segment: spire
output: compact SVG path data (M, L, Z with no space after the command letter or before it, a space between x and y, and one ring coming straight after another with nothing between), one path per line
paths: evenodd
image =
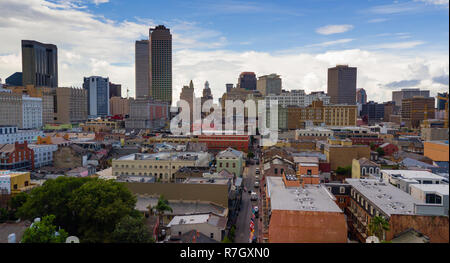
M189 86L190 88L194 88L193 81L191 79Z

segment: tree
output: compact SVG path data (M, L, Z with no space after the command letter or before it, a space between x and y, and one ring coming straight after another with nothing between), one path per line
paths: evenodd
M8 219L8 213L7 209L3 208L0 207L0 223L3 223L7 221Z
M351 176L352 168L352 166L348 166L344 167L338 167L336 170L336 172L338 175Z
M254 157L254 153L253 152L250 152L247 154L247 158L250 159Z
M374 235L378 237L380 241L386 240L385 239L385 231L389 231L390 229L389 223L387 220L380 216L376 216L372 218L368 226L370 235Z
M136 203L136 199L124 185L110 180L103 180L96 178L82 178L60 177L54 180L48 180L40 187L33 189L30 193L25 202L18 210L18 215L23 219L31 219L51 214L55 215L55 224L62 227L72 234L79 237L82 242L112 242L111 236L117 223L124 217L128 215L135 217L138 212L134 209Z
M370 142L370 148L372 151L375 147L375 143L374 142Z
M160 220L160 224L163 224L163 216L165 211L168 211L173 212L172 208L169 205L168 199L167 201L162 194L161 196L160 194L157 205L153 207L156 210Z
M22 238L22 243L65 243L68 236L68 233L63 229L59 229L52 223L55 219L55 215L47 215L49 216L44 216L40 222L36 222L31 225L28 229L26 229Z
M73 191L73 198L69 201L68 205L72 211L72 215L77 219L77 231L84 242L112 242L112 234L117 223L124 217L128 215L135 216L137 212L134 208L136 203L136 199L124 185L110 180L105 180L96 179L87 182L77 189Z
M112 235L113 243L153 243L155 242L152 237L150 232L144 223L144 219L142 216L136 217L126 216L121 219L117 224Z
M11 215L15 221L18 217L19 218L18 214L18 210L26 201L28 197L28 194L25 192L21 192L10 199L9 203L9 207Z

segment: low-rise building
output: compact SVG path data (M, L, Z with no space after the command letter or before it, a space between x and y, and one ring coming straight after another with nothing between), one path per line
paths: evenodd
M145 154L137 153L121 157L112 161L113 175L118 176L146 176L153 177L163 182L173 182L175 179L174 175L181 167L190 166L195 166L204 167L209 166L212 159L211 155L209 153L201 152L159 152L161 153Z
M409 193L409 184L445 184L444 177L443 177L424 170L381 170L382 178L387 182L408 193Z
M342 210L336 205L334 196L323 186L319 184L303 184L302 186L296 177L267 177L266 191L266 195L264 207L263 224L267 219L268 230L267 241L270 243L347 243L347 228L345 216Z
M17 142L13 144L0 144L0 169L9 170L30 169L34 169L34 154L32 149L28 148L28 144L26 140L23 144Z
M424 141L431 141L448 140L449 138L449 129L447 128L422 128L421 131L421 139Z
M220 242L225 236L225 230L227 222L227 219L213 214L200 214L196 215L180 216L175 216L170 223L166 226L170 229L169 234L175 236L180 236L190 231L195 230L215 240Z
M356 179L365 178L376 178L381 176L380 169L380 165L377 164L364 157L357 160L358 159L353 159L352 166L352 178Z
M351 140L338 140L334 138L329 138L324 148L324 153L327 158L327 162L329 162L331 166L331 170L335 170L339 167L344 167L352 165L353 159L359 159L364 157L370 160L370 146L366 145L353 145Z
M445 185L441 184L437 185L423 184L414 184L410 186L410 194L415 198L427 204L431 204L436 206L436 208L442 208L442 215L449 216L449 185Z
M29 143L36 142L38 136L44 136L44 135L43 131L37 130L20 130L15 126L0 126L0 144L12 144L16 142L23 143L24 141L28 141Z
M435 243L449 243L449 220L448 216L440 216L441 209L437 209L433 204L427 204L415 198L403 191L393 186L387 182L376 179L346 179L346 182L351 185L351 199L349 209L350 213L348 216L350 233L354 236L361 242L365 242L367 237L371 234L369 230L369 226L374 217L379 216L385 219L389 225L389 230L383 233L383 239L390 242L394 237L410 228L414 228L430 238L430 242Z
M53 144L29 144L28 147L33 150L34 154L34 163L35 163L34 167L37 168L44 166L52 165L53 163L53 153L58 150L58 146Z
M441 161L449 162L449 144L448 140L446 141L428 141L424 142L424 156L428 157L434 161L438 161L443 162Z
M219 172L223 170L225 170L233 174L237 177L241 177L243 171L244 165L243 152L235 150L236 149L231 148L227 148L226 150L219 152L216 156L216 163L217 171Z
M9 170L0 170L0 207L6 207L10 198L22 192L29 191L37 185L31 183L30 174L29 172L17 172Z

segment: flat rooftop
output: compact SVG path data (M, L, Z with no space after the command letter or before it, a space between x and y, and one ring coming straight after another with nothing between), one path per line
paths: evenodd
M410 195L403 191L386 182L381 182L375 179L346 179L347 184L348 183L361 194L367 199L375 206L388 216L395 214L412 215L414 214L414 204L424 204L424 203L415 199Z
M225 216L228 214L228 209L226 208L211 202L182 200L169 200L169 205L172 209L172 211L166 211L164 215L183 215L206 214L213 213L218 215ZM149 211L149 207L153 207L157 205L159 197L147 196L137 196L137 201L135 207L136 210L141 211Z
M424 192L435 192L444 195L449 195L449 185L445 184L414 184L410 186L413 187L414 187L423 191Z
M414 170L381 170L381 173L385 173L389 175L390 176L395 175L399 175L404 178L407 179L429 179L442 180L443 178L444 177L435 174L428 171Z
M213 184L224 185L228 184L229 180L228 178L215 178L212 180L208 178L198 177L190 177L183 181L183 183L188 184Z
M135 153L118 158L117 160L125 161L140 160L197 160L200 158L206 157L209 154L205 152L160 152L158 153L145 154L141 153Z
M279 177L267 176L267 182L268 196L270 197L271 207L272 210L287 210L304 211L327 212L333 212L342 213L342 210L336 205L334 196L322 185L305 185L305 188L299 187L292 187L286 188L281 176Z

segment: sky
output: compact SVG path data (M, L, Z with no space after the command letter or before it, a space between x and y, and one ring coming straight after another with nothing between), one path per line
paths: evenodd
M55 44L58 48L59 87L82 87L83 77L94 76L109 77L111 82L122 84L122 96L134 97L135 89L134 49L136 40L147 39L149 28L161 24L170 28L173 38L173 101L178 100L182 87L192 79L194 83L196 96L201 96L205 81L209 82L215 100L223 95L226 83L236 84L240 72L253 71L258 76L274 73L281 75L284 90L303 89L307 92L327 90L327 68L342 64L357 67L357 88L365 88L369 100L381 102L392 100L392 91L404 88L419 88L431 90L431 95L448 90L449 84L449 0L411 0L395 1L373 0L285 0L281 1L201 0L182 1L174 0L0 0L0 78L5 79L15 72L21 72L21 40L26 39Z

